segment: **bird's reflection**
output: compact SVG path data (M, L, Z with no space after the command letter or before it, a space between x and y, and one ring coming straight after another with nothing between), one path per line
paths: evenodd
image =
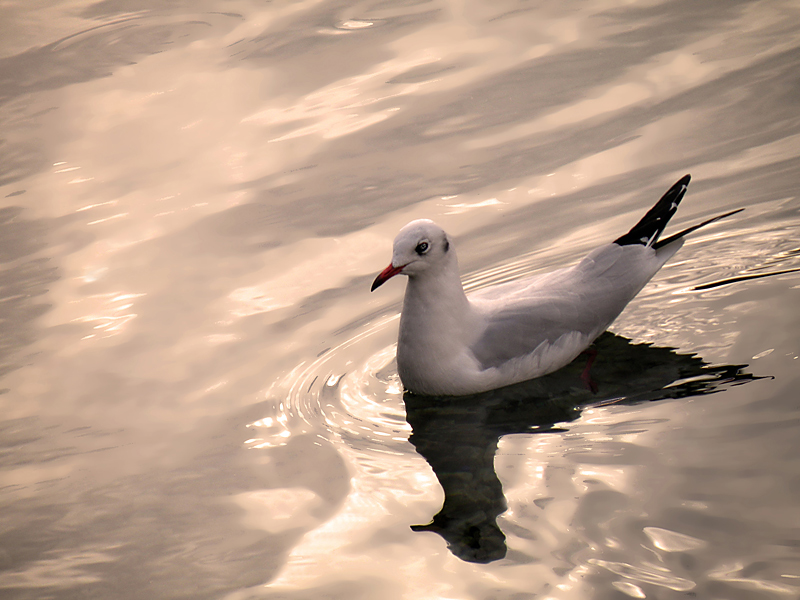
M741 383L757 378L743 371L745 365L711 366L695 355L678 353L672 349L634 343L623 337L605 333L593 345L597 353L590 372L592 381L587 383L585 372L587 358L584 354L559 371L537 379L481 394L463 397L428 397L405 393L404 398L408 422L414 428L410 441L432 467L445 493L444 505L430 524L412 526L414 531L434 531L444 538L455 555L466 561L485 563L503 558L506 553L505 537L496 522L497 516L506 510L506 504L501 484L494 470L494 457L500 436L510 434L560 431L556 425L577 419L583 407L610 402L631 403L714 393L724 384Z

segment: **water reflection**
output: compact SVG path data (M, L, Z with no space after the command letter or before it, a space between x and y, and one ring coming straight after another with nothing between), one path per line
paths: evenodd
M744 371L745 365L711 366L697 355L677 353L674 349L632 343L629 339L607 332L595 342L596 359L591 368L591 383L582 377L588 359L584 354L561 370L541 378L493 391L466 397L427 397L406 393L404 397L408 421L413 429L410 441L433 469L445 493L444 505L429 524L412 526L413 531L432 531L442 536L454 554L467 562L485 563L501 559L506 555L505 537L495 520L507 508L503 490L494 468L494 459L500 437L511 434L563 431L556 425L578 419L584 406L612 403L633 403L714 393L726 385L745 382L760 378Z

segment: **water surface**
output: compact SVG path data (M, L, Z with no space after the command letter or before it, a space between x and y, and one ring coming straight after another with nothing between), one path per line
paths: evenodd
M5 2L0 9L0 457L0 587L4 598L472 598L793 598L800 594L799 358L800 12L794 2L479 2L146 2ZM566 265L628 229L685 172L694 178L672 230L737 207L745 212L697 233L634 301L600 342L592 392L580 378L582 363L522 387L455 402L404 396L392 359L403 285L399 277L370 295L370 281L389 261L394 233L411 218L432 217L454 237L468 289Z

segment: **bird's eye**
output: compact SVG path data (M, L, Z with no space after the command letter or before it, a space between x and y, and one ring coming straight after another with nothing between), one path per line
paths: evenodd
M426 253L429 249L429 243L426 241L422 241L416 245L415 251L420 255L422 255Z

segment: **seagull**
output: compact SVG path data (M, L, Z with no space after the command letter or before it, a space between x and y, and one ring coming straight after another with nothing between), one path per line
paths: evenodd
M484 288L466 295L462 286L454 244L449 235L431 220L415 220L401 229L394 241L392 261L373 281L372 292L398 273L408 277L401 316L397 349L397 369L404 388L416 394L434 396L459 396L483 392L545 375L568 364L591 345L609 326L659 269L680 249L687 234L744 209L738 209L709 219L664 239L658 239L686 193L690 178L689 174L678 180L629 232L591 252L575 266Z

